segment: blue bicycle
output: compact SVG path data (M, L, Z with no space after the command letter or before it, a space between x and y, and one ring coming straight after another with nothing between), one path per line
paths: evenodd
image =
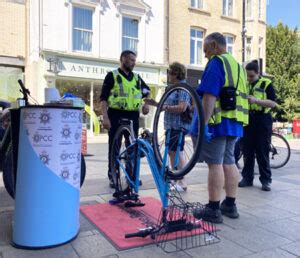
M132 121L128 120L123 120L121 125L117 131L112 146L111 158L112 178L115 185L115 192L113 196L116 203L122 203L126 207L144 206L144 204L139 200L140 172L141 158L145 157L148 163L156 185L162 204L162 209L161 216L156 227L152 227L140 230L136 233L128 234L124 237L145 237L149 235L159 243L165 243L167 239L164 235L177 232L180 233L181 237L180 245L176 245L176 250L188 249L193 247L211 243L218 239L216 235L215 227L210 223L202 221L200 224L191 215L193 209L202 204L196 203L189 203L184 201L180 193L175 191L170 191L170 186L173 181L178 180L190 172L198 160L200 153L203 139L204 125L202 107L198 96L195 90L186 84L180 84L169 87L166 91L158 104L154 119L153 136L151 140L145 137L137 138L134 133ZM198 116L198 137L192 140L188 132L189 125L190 127L193 120L187 120L183 127L175 128L175 134L173 128L164 128L164 121L167 111L165 107L169 99L180 93L187 94L189 97L184 112L180 111L177 115L180 116L184 113L189 112ZM192 240L188 243L192 246L187 246L186 236L183 232L191 232L196 230L208 233L204 242ZM202 234L195 233L190 235L198 236Z

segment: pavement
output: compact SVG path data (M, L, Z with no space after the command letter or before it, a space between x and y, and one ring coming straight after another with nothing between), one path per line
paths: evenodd
M289 140L292 150L291 159L285 167L273 171L272 192L264 192L260 190L260 185L257 175L253 187L238 190L237 204L240 214L240 218L234 220L224 217L224 223L219 226L221 241L216 244L171 254L167 254L159 248L153 245L118 252L103 235L84 217L80 216L81 230L77 238L70 243L56 248L34 251L16 249L10 245L12 237L12 217L14 209L14 202L7 194L3 186L0 172L0 258L29 257L35 258L84 257L88 258L105 257L174 257L247 257L251 258L272 257L300 257L300 143L300 139ZM112 191L108 186L106 174L107 162L107 137L102 135L95 138L88 138L88 155L86 159L87 169L87 177L81 192L81 204L98 203L104 203L111 198ZM197 164L193 170L186 177L189 185L184 197L187 201L198 201L202 203L207 203L207 167L203 164ZM153 182L152 176L146 163L142 162L141 177L143 184L139 195L159 197Z

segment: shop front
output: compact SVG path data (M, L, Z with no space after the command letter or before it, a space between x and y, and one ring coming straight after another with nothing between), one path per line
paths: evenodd
M18 80L21 79L23 80L24 72L24 60L22 59L11 57L4 57L0 56L0 99L12 102L16 100L18 98L22 96L19 90Z
M56 87L59 91L61 96L67 92L71 93L83 99L87 105L86 114L86 121L89 134L99 134L95 127L97 120L100 124L100 132L104 132L101 126L102 115L100 108L100 95L104 78L108 72L118 68L120 64L115 60L106 60L92 59L70 56L47 53L44 58L44 76L48 84L43 87ZM166 75L167 67L163 66L147 64L142 64L138 63L135 68L135 70L151 88L151 94L153 98L159 97L165 87L166 81ZM152 116L150 115L146 117L141 116L140 126L150 128L152 123Z

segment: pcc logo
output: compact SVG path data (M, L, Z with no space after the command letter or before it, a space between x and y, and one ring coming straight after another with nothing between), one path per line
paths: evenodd
M61 153L60 157L61 161L74 160L78 159L77 158L77 154L75 153L70 153L65 152Z
M35 143L39 143L43 142L44 143L49 143L53 141L53 135L45 134L41 134L37 132L33 135L33 140Z
M77 117L77 112L75 111L63 110L61 114L62 119L76 119Z

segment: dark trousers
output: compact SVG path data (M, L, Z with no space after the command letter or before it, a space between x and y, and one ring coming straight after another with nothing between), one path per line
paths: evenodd
M271 183L272 179L271 178L272 174L271 173L269 155L272 131L272 118L270 114L250 114L249 121L249 125L244 128L243 147L244 163L244 167L242 173L243 179L247 180L248 182L252 182L254 178L254 174L255 156L257 161L260 175L259 179L262 184Z
M111 127L108 133L109 138L109 142L108 163L108 176L110 180L111 178L111 156L113 140L117 131L121 124L121 122L120 122L122 118L128 119L133 121L133 129L136 137L138 136L139 122L139 112L129 111L112 110L108 110L108 116L110 120L111 126Z

